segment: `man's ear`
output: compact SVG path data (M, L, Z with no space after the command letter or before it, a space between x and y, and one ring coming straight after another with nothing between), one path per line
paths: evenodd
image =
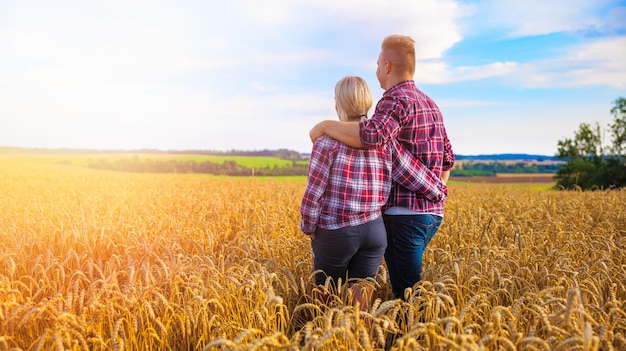
M391 70L392 66L390 61L385 60L384 62L385 68L385 73L388 74L392 71Z

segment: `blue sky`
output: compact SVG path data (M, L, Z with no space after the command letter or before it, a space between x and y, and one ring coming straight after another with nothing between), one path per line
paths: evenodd
M582 122L609 124L614 99L626 96L626 1L594 0L484 0L463 1L437 0L236 0L220 2L198 1L12 1L0 0L0 146L109 149L216 150L252 150L286 148L306 152L310 151L309 129L320 120L335 119L333 89L337 80L350 73L366 78L377 100L382 93L374 73L381 40L390 33L406 34L416 40L417 68L415 79L418 86L435 100L442 110L454 151L462 155L500 153L556 154L558 140L572 136Z

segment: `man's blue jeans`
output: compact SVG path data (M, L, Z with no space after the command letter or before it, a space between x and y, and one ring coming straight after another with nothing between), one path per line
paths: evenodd
M387 233L388 245L384 256L388 271L393 293L396 298L404 298L404 292L406 288L412 288L414 284L421 281L422 277L422 260L425 249L428 244L437 232L442 222L442 217L434 215L424 214L417 215L383 215L385 225Z

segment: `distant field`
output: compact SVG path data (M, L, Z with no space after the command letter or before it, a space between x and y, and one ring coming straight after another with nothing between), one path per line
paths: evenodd
M554 174L550 173L500 173L495 176L455 177L449 178L452 180L461 182L482 183L550 183L555 184Z
M487 159L483 160L477 159L458 159L454 161L456 165L470 163L490 163L497 162L507 164L523 163L542 164L559 164L565 162L560 160L552 160L548 159L539 161L540 160L516 159L503 160L491 159Z
M263 156L197 155L172 154L140 153L133 154L127 153L98 153L90 154L52 153L50 154L35 154L31 155L13 154L0 154L0 156L38 162L68 164L82 166L101 160L112 162L124 159L138 159L142 161L166 161L170 160L195 162L198 163L209 162L222 164L226 161L233 161L242 166L249 168L276 167L288 167L293 165L292 161L275 157ZM307 165L309 160L299 160L297 164Z
M240 165L248 168L273 167L288 167L293 165L293 161L282 159L276 157L260 156L225 156L203 155L165 155L153 158L150 154L149 156L144 156L148 159L157 159L161 160L165 159L194 161L198 163L204 162L223 163L226 161L234 161ZM298 160L296 164L308 164L308 160Z
M142 162L153 161L186 161L200 163L209 162L221 164L227 161L234 161L239 165L250 169L291 167L294 161L268 156L245 156L223 155L196 155L174 154L144 153L140 152L134 153L102 153L98 152L90 153L57 152L39 153L12 153L0 152L0 160L4 158L18 160L22 162L29 162L47 164L57 164L79 166L87 166L102 160L110 162L116 162L122 160L137 160ZM495 176L480 176L464 177L454 176L450 178L452 183L481 183L504 184L529 184L538 189L548 189L555 185L554 174L550 173L500 173ZM306 176L267 176L269 177L255 177L261 179L302 183L306 183ZM308 164L309 160L298 160L296 164L303 165ZM199 174L200 177L215 177L207 174ZM460 164L467 161L459 161Z

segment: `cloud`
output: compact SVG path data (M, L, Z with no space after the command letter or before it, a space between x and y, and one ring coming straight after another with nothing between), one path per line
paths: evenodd
M607 33L624 34L626 33L626 6L620 6L611 9L607 14L606 19L604 27Z
M518 37L544 35L558 32L595 33L613 33L616 25L623 28L624 24L618 24L617 16L621 13L620 1L612 0L553 0L549 1L541 0L489 0L480 2L472 8L481 15L476 17L485 22L486 28L500 28L505 30L507 36Z
M564 88L592 86L610 86L620 89L626 89L626 37L617 37L596 41L575 46L566 50L565 54L557 59L541 60L521 65L518 71L513 74L524 87L540 88Z
M451 99L440 99L437 103L438 106L443 109L463 108L472 107L500 106L506 105L506 103L499 101L495 100L491 101L487 100L473 100Z
M330 0L310 0L310 4L314 4L318 7L315 12L323 14L332 21L322 24L340 27L345 25L346 30L357 38L362 31L368 40L361 45L374 45L378 51L381 39L390 34L403 34L411 36L416 42L416 55L418 59L426 59L441 58L445 51L461 39L455 20L462 15L461 7L455 1L447 0L391 0L387 1L373 0L360 1L356 0L346 0L342 1ZM379 37L378 42L371 42L372 37Z
M215 77L204 84L205 88L220 92L219 80L230 78L235 70L259 82L270 79L269 74L275 74L273 86L277 87L276 78L289 79L293 71L307 72L309 65L345 65L370 68L375 61L381 39L389 33L404 33L416 38L418 58L439 58L461 37L453 24L459 10L454 2L429 0L415 1L288 1L282 0L264 1L262 5L250 0L237 0L231 2L208 5L198 2L175 7L161 3L142 3L110 2L72 7L61 7L43 2L32 8L19 8L6 15L8 31L0 31L2 45L0 60L33 80L47 70L45 81L61 80L78 86L123 83L121 88L128 86L129 81L144 81L149 86L175 83L187 75L198 74ZM39 85L43 79L27 83ZM324 49L319 48L322 40L326 42Z
M431 84L446 84L458 82L473 81L491 78L502 77L513 75L520 64L513 62L496 62L484 65L476 66L463 66L453 67L448 65L444 60L432 62L419 62L417 71L415 75L416 82Z
M626 37L615 37L573 46L566 49L559 58L541 59L525 63L511 62L494 62L486 65L449 67L444 61L420 65L420 72L416 73L416 80L424 83L441 84L489 79L502 79L502 85L509 86L519 86L527 88L569 88L595 86L611 86L618 89L626 89Z

